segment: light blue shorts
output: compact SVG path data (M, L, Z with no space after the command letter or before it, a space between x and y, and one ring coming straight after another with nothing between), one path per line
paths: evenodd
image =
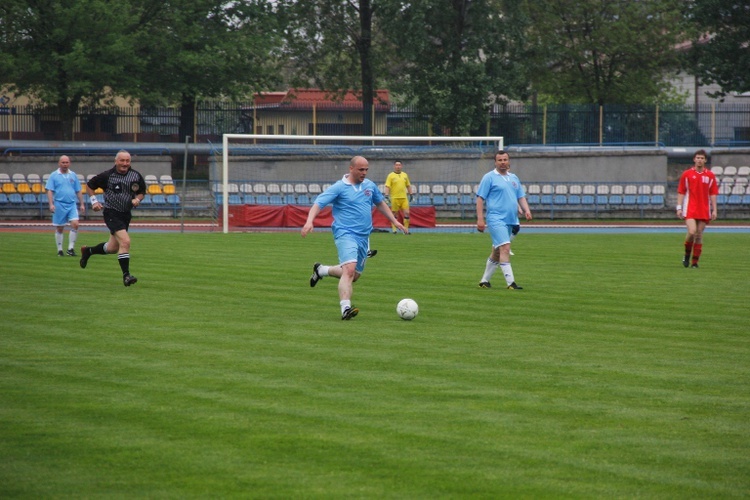
M348 233L335 237L335 242L337 249L340 266L341 265L353 262L356 262L355 271L361 274L364 270L369 244L369 237L362 237Z
M494 248L510 243L510 237L512 225L508 225L503 223L490 225L489 230L492 240L493 249Z
M55 211L52 218L52 224L55 226L64 226L70 221L79 220L79 215L78 210L76 204L69 205L61 204L55 204Z

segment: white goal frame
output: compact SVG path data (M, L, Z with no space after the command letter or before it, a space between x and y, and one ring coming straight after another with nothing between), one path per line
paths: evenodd
M369 141L373 143L384 141L390 142L421 143L454 141L455 142L479 142L494 143L497 149L504 149L504 137L500 136L369 136L343 136L337 135L333 136L315 135L296 135L242 134L223 134L222 149L222 209L223 233L229 233L229 205L228 201L229 189L229 166L230 140L235 139L252 140L259 139L301 141L360 141L365 142Z

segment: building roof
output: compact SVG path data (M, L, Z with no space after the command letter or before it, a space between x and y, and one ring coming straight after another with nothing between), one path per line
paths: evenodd
M361 110L361 101L355 91L349 90L342 97L330 94L324 90L314 89L297 88L282 92L267 92L255 94L253 101L255 108L270 108L302 110L310 110L314 106L319 110ZM387 111L390 107L390 98L388 89L375 90L374 102L376 111Z

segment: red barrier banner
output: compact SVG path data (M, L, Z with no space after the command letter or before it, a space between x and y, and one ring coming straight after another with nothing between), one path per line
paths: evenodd
M310 206L284 205L230 205L229 210L229 225L236 227L302 227L306 221ZM436 221L436 212L434 206L422 206L410 208L410 227L417 227L426 228L435 227ZM331 207L326 207L315 219L315 227L330 227L333 221ZM377 228L389 228L390 224L387 218L376 209L373 209L373 225ZM220 224L223 224L220 211Z

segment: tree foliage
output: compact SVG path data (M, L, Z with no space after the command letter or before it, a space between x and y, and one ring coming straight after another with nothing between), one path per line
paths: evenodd
M686 3L685 15L690 21L696 34L690 56L693 65L689 69L697 75L705 84L718 83L722 91L717 95L722 96L729 92L750 92L750 5L747 1L727 0L693 0Z
M393 86L408 100L430 115L432 123L453 134L484 133L490 104L508 98L522 98L527 87L522 60L522 46L524 38L522 18L513 6L517 3L497 0L426 0L422 2L397 2L391 6L389 27L402 62L401 70L393 81Z
M271 88L279 81L280 69L278 64L280 40L276 13L273 4L262 0L245 0L228 3L222 0L169 0L160 3L147 24L143 27L136 50L143 67L137 86L128 89L128 95L139 98L145 104L164 103L181 103L180 139L193 134L195 102L198 98L219 97L244 97L254 91Z
M675 73L679 66L679 59L675 47L682 34L681 0L551 0L543 2L528 0L523 3L531 19L530 39L532 43L533 83L535 90L558 102L609 104L623 104L656 102L670 95L671 88L667 81L669 75Z
M56 107L63 121L63 138L72 138L73 120L81 104L92 103L118 95L138 99L145 103L180 103L183 109L181 137L192 134L196 97L237 96L272 84L280 73L274 64L280 43L272 4L261 0L239 0L228 3L222 0L122 0L115 2L100 0L5 0L0 7L0 73L10 90Z
M3 76L2 81L11 91L29 96L33 99L56 106L63 123L63 138L71 139L73 119L81 104L92 103L114 95L120 89L136 85L136 77L133 71L139 64L135 51L136 40L135 29L142 20L144 8L136 8L128 2L108 2L104 0L5 0L0 7L0 72Z
M392 47L383 33L381 16L386 0L302 0L290 2L285 46L293 69L291 83L295 86L312 86L325 90L335 99L343 96L346 91L352 89L360 94L363 105L363 135L371 135L372 104L378 87L387 83L388 63L393 57Z

